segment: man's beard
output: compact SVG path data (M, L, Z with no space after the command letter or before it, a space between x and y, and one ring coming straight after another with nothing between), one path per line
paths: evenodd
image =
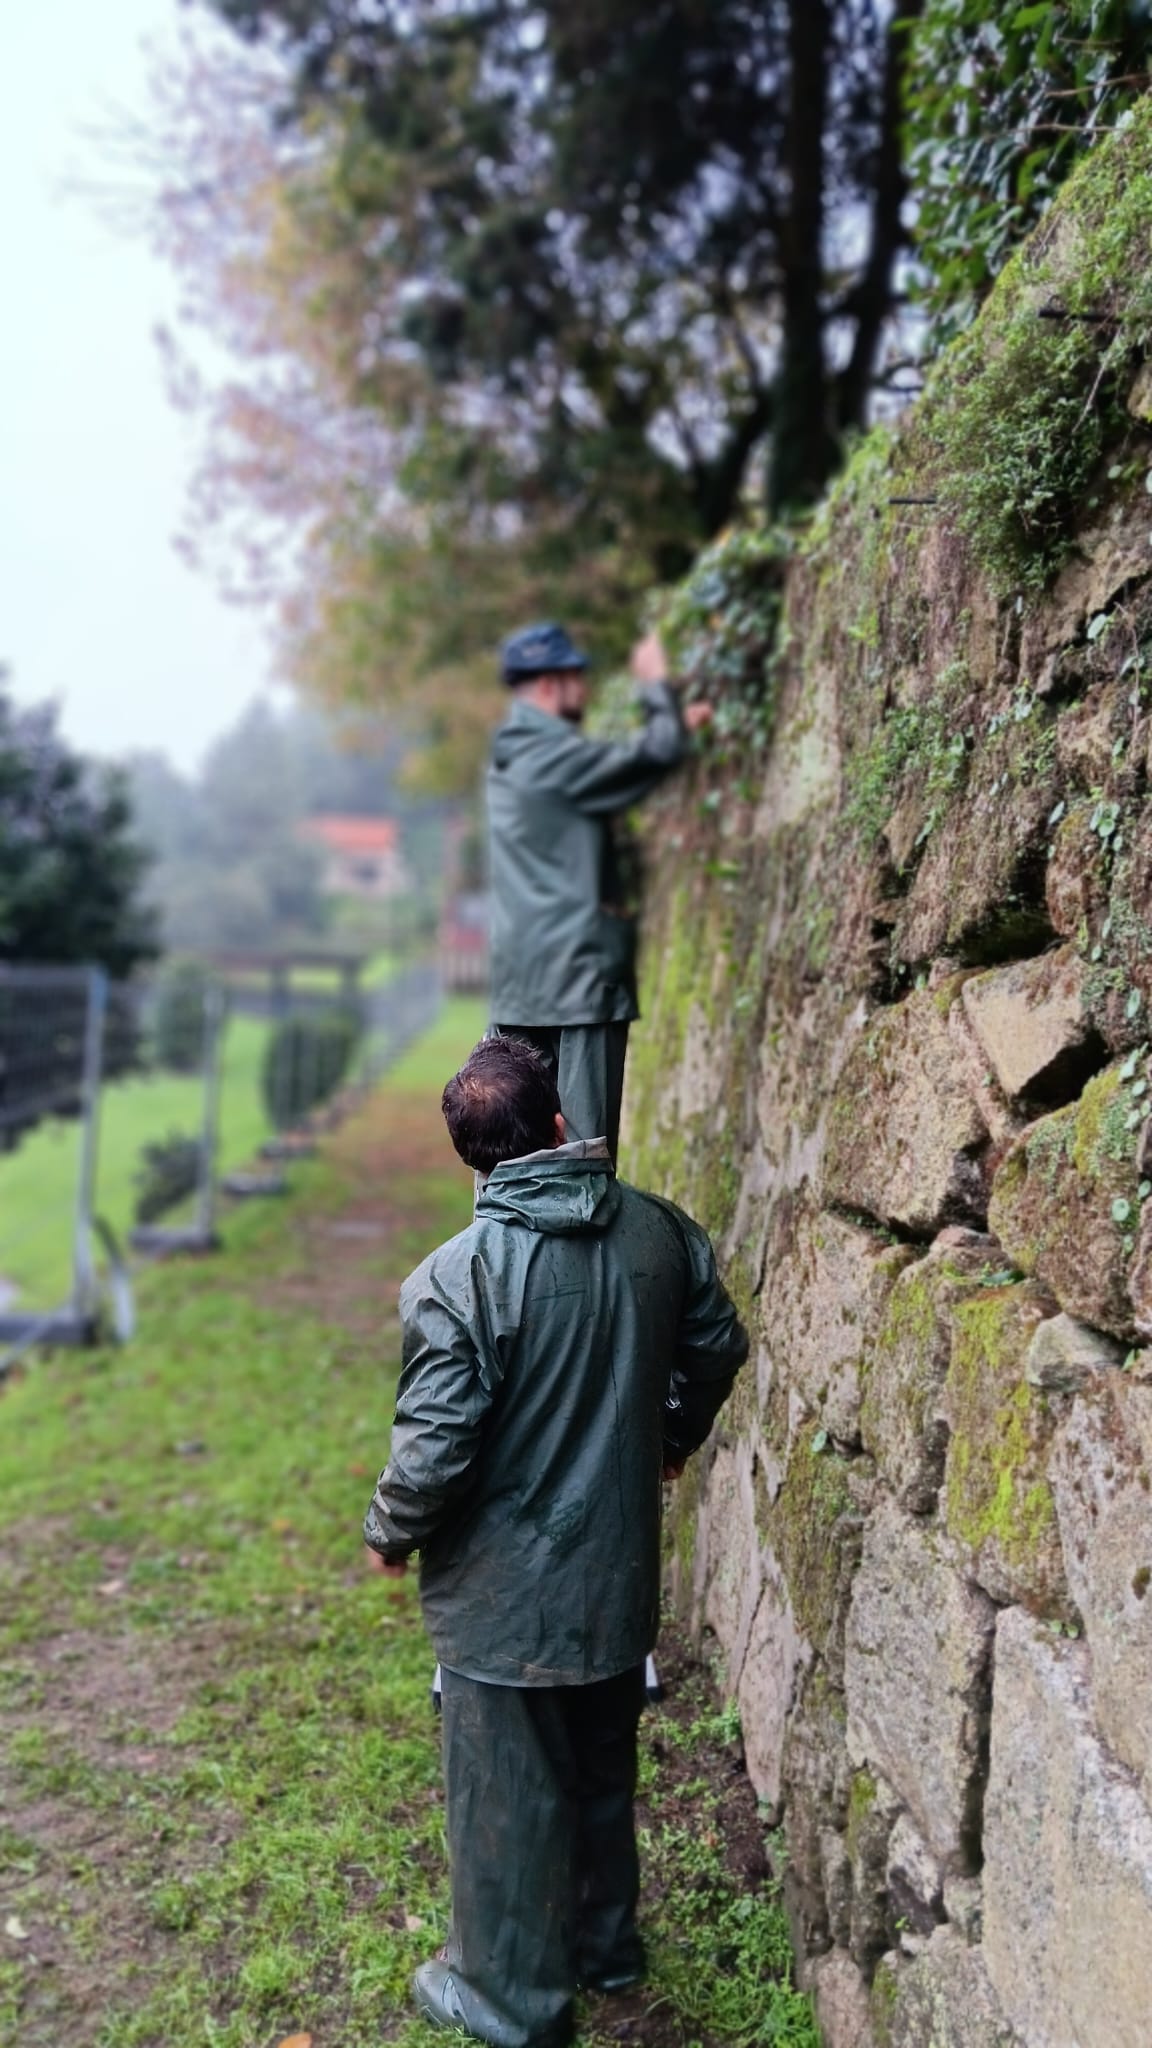
M584 713L583 709L565 708L560 715L565 721L579 728L584 722Z

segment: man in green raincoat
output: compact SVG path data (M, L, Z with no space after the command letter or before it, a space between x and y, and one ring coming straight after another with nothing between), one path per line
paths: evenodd
M629 1022L637 1016L636 921L625 898L614 835L615 820L657 788L685 759L688 734L709 723L712 707L702 702L682 708L667 679L664 652L655 634L640 643L631 658L646 722L634 740L624 744L588 739L579 732L587 701L587 659L558 624L545 623L522 630L504 643L503 676L514 697L510 714L495 734L487 779L491 900L491 1016L497 1032L514 1034L539 1047L554 1068L570 1136L604 1137L615 1160Z
M632 1807L644 1665L659 1622L661 1486L705 1439L749 1347L703 1231L676 1206L618 1182L604 1140L568 1142L552 1070L537 1050L512 1037L483 1042L444 1091L444 1112L457 1153L484 1178L472 1225L425 1260L401 1290L404 1356L390 1456L365 1520L365 1538L382 1571L399 1572L419 1549L421 1606L442 1671L444 1763L453 1914L447 1950L416 1973L416 1999L430 2019L500 2048L553 2048L570 2037L576 1986L613 1992L641 1980L645 1956L635 1920L639 1880Z

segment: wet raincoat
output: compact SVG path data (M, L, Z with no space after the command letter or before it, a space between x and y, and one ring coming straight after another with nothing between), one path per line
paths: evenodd
M491 896L491 1017L501 1025L572 1026L630 1021L638 1015L635 978L636 922L622 903L610 820L650 794L683 760L688 743L674 692L664 683L640 693L647 724L634 741L624 744L587 739L565 721L519 699L494 738L487 783Z
M604 1146L580 1142L499 1165L481 1190L473 1224L423 1262L401 1290L404 1356L389 1464L381 1476L365 1524L366 1542L391 1562L421 1550L420 1598L435 1651L444 1666L467 1677L516 1687L591 1684L641 1664L655 1641L659 1608L661 1468L665 1458L678 1462L702 1443L748 1349L745 1333L718 1276L706 1233L674 1205L619 1183Z

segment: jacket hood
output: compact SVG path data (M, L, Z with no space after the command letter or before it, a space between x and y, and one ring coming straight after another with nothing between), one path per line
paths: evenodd
M503 770L525 748L545 737L567 736L574 732L564 721L527 702L519 701L513 704L505 720L493 736L491 758L494 766Z
M621 1198L611 1158L603 1139L580 1140L499 1164L485 1183L476 1202L476 1218L519 1224L541 1234L576 1234L606 1230L619 1209Z

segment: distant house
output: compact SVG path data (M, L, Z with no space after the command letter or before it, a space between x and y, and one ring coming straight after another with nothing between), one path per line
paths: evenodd
M300 828L301 837L321 850L325 858L323 885L325 894L369 900L390 900L406 894L412 887L412 877L400 851L398 826L394 820L334 815L318 815L307 820Z
M444 987L451 993L482 993L488 986L488 946L489 898L483 892L461 892L449 897L440 923L439 944L441 970Z

